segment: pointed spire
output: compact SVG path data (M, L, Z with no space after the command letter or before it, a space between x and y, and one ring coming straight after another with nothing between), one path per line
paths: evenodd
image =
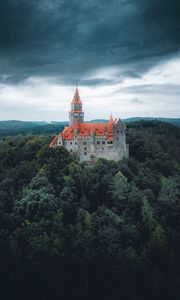
M76 83L76 88L75 93L73 99L71 103L74 104L82 104L79 94L78 88Z
M110 124L111 123L115 122L114 121L112 114L112 112L109 119Z

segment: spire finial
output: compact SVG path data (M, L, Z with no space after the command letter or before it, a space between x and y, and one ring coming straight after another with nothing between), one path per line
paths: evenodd
M111 112L109 120L109 122L114 122L113 115L112 117L112 112Z
M76 79L76 92L78 89L78 81Z

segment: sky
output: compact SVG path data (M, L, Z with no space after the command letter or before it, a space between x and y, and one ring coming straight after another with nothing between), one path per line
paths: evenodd
M164 117L180 117L180 0L36 0L0 0L0 120L59 121L67 120L70 107L77 81L87 120L103 118L108 118L111 113L116 117L122 118L139 116Z

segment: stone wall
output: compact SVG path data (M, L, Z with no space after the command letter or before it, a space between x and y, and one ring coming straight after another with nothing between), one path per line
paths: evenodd
M58 141L58 146L64 146L69 152L74 154L80 162L86 161L87 162L91 161L94 162L99 158L104 158L109 160L113 160L117 161L122 159L124 157L129 157L129 148L126 142L126 136L123 122L119 119L114 126L113 131L113 137L114 135L113 141L108 141L106 136L97 136L93 133L91 136L84 137L80 137L76 133L74 140L62 140L61 136L59 136Z

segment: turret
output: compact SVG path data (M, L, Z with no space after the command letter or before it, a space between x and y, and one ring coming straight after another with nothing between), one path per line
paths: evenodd
M76 87L75 93L73 99L71 103L71 111L69 113L69 124L70 126L74 126L77 122L78 121L80 123L84 123L84 112L82 110L82 103L79 94L78 88Z
M114 118L113 120L112 112L109 119L109 123L114 123Z

